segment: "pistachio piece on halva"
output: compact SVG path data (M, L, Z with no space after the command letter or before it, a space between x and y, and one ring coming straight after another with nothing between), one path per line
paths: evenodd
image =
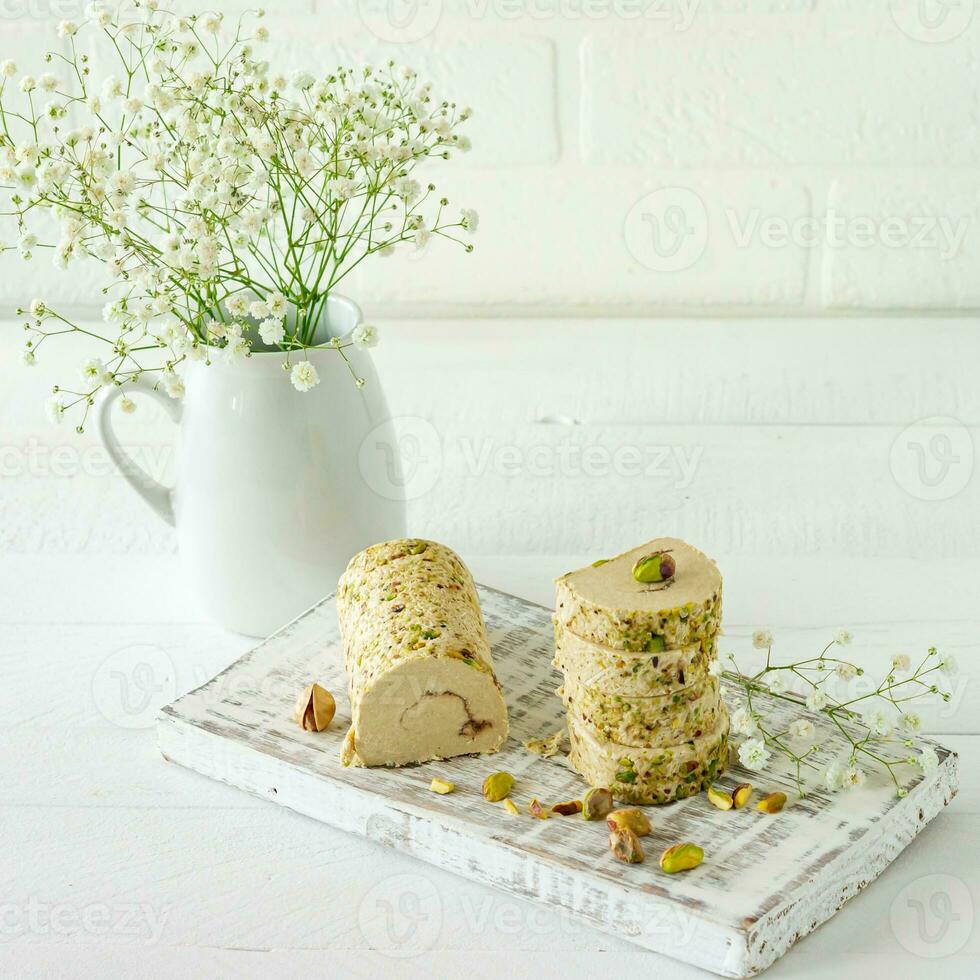
M638 582L644 584L650 584L669 580L675 575L676 565L674 558L667 551L655 551L638 559L633 566L632 571L633 578Z
M661 854L660 861L661 868L665 873L672 874L692 869L700 865L703 860L704 852L699 846L689 842L684 842L668 848Z
M625 863L641 863L645 857L644 851L637 835L629 827L616 827L612 828L609 835L609 848L614 857Z
M614 804L613 794L607 789L603 788L592 788L584 795L582 813L584 819L592 821L604 819L613 808Z
M622 808L614 810L608 814L606 821L608 827L612 830L619 828L624 828L628 829L638 836L645 836L651 832L651 826L649 820L642 810L635 808Z
M335 715L336 707L334 698L327 690L316 682L307 686L301 693L297 699L294 712L294 719L304 730L318 732L325 730L329 725Z
M779 812L784 808L787 798L785 793L779 792L773 792L761 798L756 805L757 809L763 812L771 814Z
M743 808L750 800L753 790L752 785L747 783L737 784L732 793L733 801L735 809Z
M453 792L455 789L455 785L451 782L437 777L432 779L429 787L431 791L442 795L446 795Z
M581 800L573 800L554 804L551 808L552 812L561 815L571 815L579 813L583 811L583 804Z
M725 790L713 786L709 786L707 793L708 800L716 807L722 810L729 810L733 808L734 804L733 794Z
M484 781L482 788L482 793L485 799L490 802L500 802L509 796L514 784L514 778L510 773L502 771L490 774Z

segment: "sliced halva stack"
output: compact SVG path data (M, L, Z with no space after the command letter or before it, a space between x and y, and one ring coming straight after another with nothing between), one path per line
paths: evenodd
M465 754L495 752L504 744L508 731L507 711L496 676L475 586L467 568L452 550L432 541L409 539L377 544L354 557L341 578L337 595L338 618L344 646L353 721L344 748L344 764L396 766Z
M694 794L722 773L728 761L728 719L717 679L710 672L721 615L721 576L712 560L679 539L660 538L615 558L559 578L555 621L556 663L565 676L560 692L566 708L571 747L570 761L592 785L609 787L620 800L643 803L664 803ZM638 581L632 573L639 558L668 554L672 571L656 582Z

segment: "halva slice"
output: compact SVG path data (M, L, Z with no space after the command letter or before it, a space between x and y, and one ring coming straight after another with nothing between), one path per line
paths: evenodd
M555 622L555 652L554 665L564 673L567 686L587 686L600 691L631 696L656 696L680 690L707 677L710 664L715 658L715 639L711 638L684 648L656 653L623 651L588 641Z
M720 715L724 712L718 679L708 677L703 681L671 694L655 697L630 697L602 692L590 687L571 687L567 680L560 692L569 716L601 740L637 747L676 745L701 736L704 732L714 730Z
M694 795L709 786L725 769L728 763L728 717L724 711L713 729L682 745L641 748L620 745L599 739L573 718L567 718L571 749L569 759L574 767L590 785L608 787L618 801L644 804L664 804Z
M457 555L441 544L417 539L380 544L354 557L340 581L337 596L338 615L344 647L353 722L342 753L345 763L367 766L395 766L471 753L497 752L509 732L506 708L496 676L473 578Z
M556 617L559 623L585 639L622 650L657 652L664 649L682 648L714 636L720 627L722 579L714 562L684 541L673 538L659 538L607 561L569 573L557 580ZM674 560L674 575L665 581L650 583L637 581L632 572L637 561L655 552L668 552Z

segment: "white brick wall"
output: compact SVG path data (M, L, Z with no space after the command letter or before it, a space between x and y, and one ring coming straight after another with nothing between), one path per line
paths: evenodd
M427 255L367 263L347 286L373 315L548 313L829 314L860 311L980 311L980 106L978 102L980 15L973 0L949 8L934 0L438 0L269 0L270 56L289 69L396 58L416 67L448 95L473 106L473 153L443 170L436 183L456 203L475 206L483 219L474 254L467 256L440 242ZM0 0L0 50L28 64L62 16L78 16L81 0ZM61 274L41 262L26 268L7 255L0 260L0 311L41 293L80 306L101 306L82 273ZM252 7L252 0L225 0L227 11Z

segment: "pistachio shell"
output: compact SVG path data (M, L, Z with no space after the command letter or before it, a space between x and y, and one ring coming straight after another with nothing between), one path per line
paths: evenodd
M608 789L602 788L592 788L584 796L582 813L584 819L592 821L605 818L613 808L614 802L612 793Z
M640 809L630 808L628 809L618 809L611 812L607 817L607 826L612 830L619 828L627 828L638 836L645 836L651 832L651 826L648 818Z
M636 834L627 827L614 827L611 831L609 837L609 847L614 857L625 863L640 863L644 860L645 856L642 846Z

